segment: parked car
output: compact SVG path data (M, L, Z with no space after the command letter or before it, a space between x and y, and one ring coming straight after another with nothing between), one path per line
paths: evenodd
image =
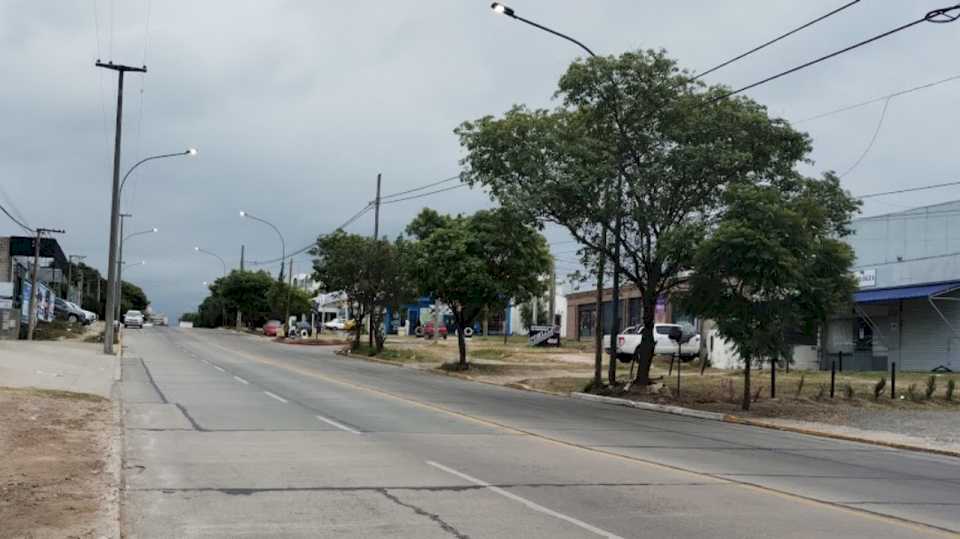
M81 309L85 316L88 324L95 323L98 319L98 315L94 312L88 310L82 309Z
M352 330L355 326L355 321L351 320L338 318L335 318L323 324L323 327L327 329L336 330L347 331Z
M128 310L123 316L124 327L136 327L142 330L144 323L144 317L141 311L135 310Z
M689 361L699 356L701 348L701 341L700 336L696 334L691 326L683 326L676 324L654 324L655 355L673 355L677 353L677 343L669 338L672 328L679 328L682 333L680 348L680 357L682 361ZM617 351L617 357L622 361L627 362L636 358L642 338L641 334L643 327L638 325L625 328L618 336ZM605 335L603 339L603 346L605 350L610 350L610 335Z
M263 328L263 332L265 336L271 336L276 337L279 329L283 324L278 320L270 320L264 324Z
M428 321L423 328L423 333L424 337L429 338L433 338L435 330L434 329L434 321ZM445 325L441 324L439 327L439 337L447 338L448 333L448 329Z
M56 318L73 323L82 323L86 324L86 317L82 310L74 304L61 298L55 298L55 314Z

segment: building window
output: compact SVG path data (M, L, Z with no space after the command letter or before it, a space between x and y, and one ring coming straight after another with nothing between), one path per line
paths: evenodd
M578 305L578 338L594 336L595 317L595 305L591 304L587 305Z

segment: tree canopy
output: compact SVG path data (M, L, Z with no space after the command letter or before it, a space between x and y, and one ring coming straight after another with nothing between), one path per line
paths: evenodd
M724 193L726 209L713 234L700 245L693 260L696 270L691 278L686 302L697 313L715 320L719 334L731 342L745 362L745 380L742 407L749 410L751 364L766 358L776 361L780 357L790 358L790 349L784 339L786 330L798 328L810 333L834 311L849 301L855 286L850 270L854 257L852 250L841 238L849 233L850 219L859 204L841 189L836 176L826 175L822 180L800 179L775 185L736 185Z
M635 51L616 56L590 58L573 63L560 80L556 96L561 104L552 110L516 106L499 118L489 116L463 123L456 131L467 154L463 161L465 182L484 185L502 205L565 227L586 249L613 259L619 245L621 270L641 290L644 327L637 381L647 384L653 351L653 325L657 298L676 291L693 265L693 255L724 207L723 193L736 185L769 182L795 177L794 166L805 159L811 147L807 136L792 129L786 121L769 117L764 107L743 96L712 102L725 88L696 81L663 51ZM620 235L604 241L619 217L621 222Z
M451 308L458 329L459 363L461 368L466 368L466 351L463 329L470 326L485 307L504 305L511 300L521 302L544 292L546 285L542 278L550 269L550 256L546 240L529 222L517 213L503 208L476 212L472 216L449 218L418 243L415 267L420 290L427 293Z

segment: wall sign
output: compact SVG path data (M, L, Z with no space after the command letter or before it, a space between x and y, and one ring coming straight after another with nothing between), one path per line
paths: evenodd
M859 288L864 288L875 287L877 284L877 280L876 269L867 269L858 271L854 274L857 279Z

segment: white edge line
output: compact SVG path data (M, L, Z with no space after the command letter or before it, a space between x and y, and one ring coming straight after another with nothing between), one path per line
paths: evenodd
M342 430L355 434L361 434L361 432L346 426L338 422L329 419L318 415L314 416L319 420L335 427Z
M284 403L288 403L289 402L285 399L275 394L268 391L264 391L264 393L268 396L277 400Z
M603 537L614 539L623 539L622 537L606 531L567 515L557 512L483 481L433 461L426 461L427 464L477 485L483 486L493 492L510 499L518 502L534 510L565 521Z
M225 372L225 371L222 367L215 365L213 365L214 368L221 372Z
M248 385L249 383L248 381L238 376L233 376L235 379L243 384Z

